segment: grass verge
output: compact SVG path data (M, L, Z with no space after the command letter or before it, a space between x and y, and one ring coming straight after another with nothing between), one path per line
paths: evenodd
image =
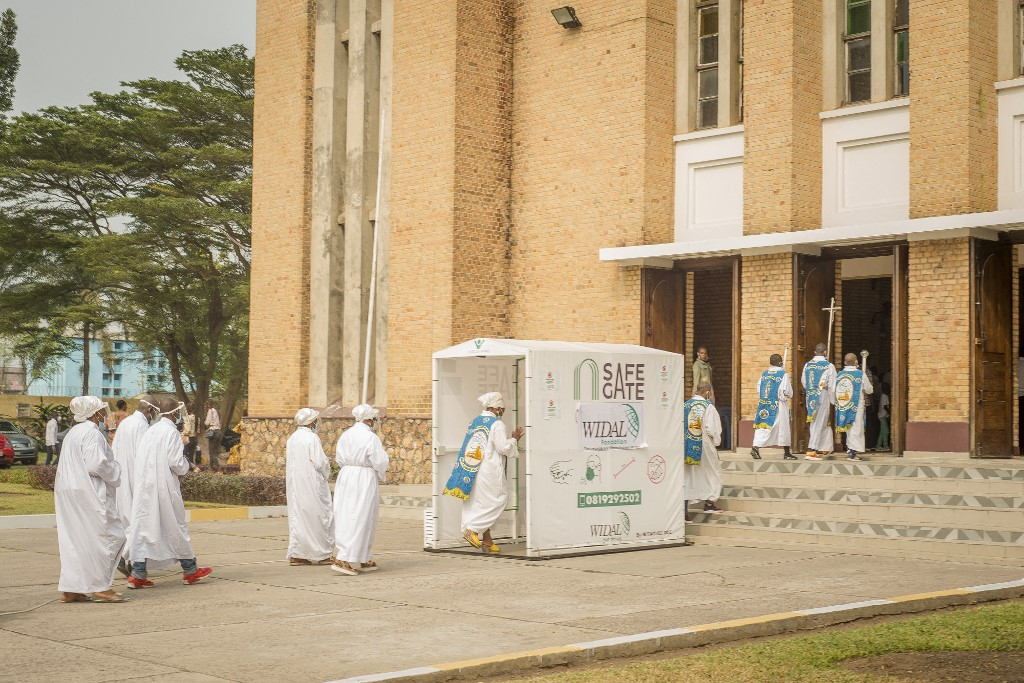
M705 683L713 681L736 683L873 683L907 680L854 672L839 667L844 660L894 653L956 651L1024 651L1024 600L952 610L919 617L890 621L869 626L821 631L812 635L760 641L667 659L650 660L530 678L531 683L658 683Z
M26 483L8 483L0 480L0 516L15 515L48 514L54 514L54 495L52 491L41 490L33 488ZM241 506L224 504L186 501L185 505L186 509L232 508Z

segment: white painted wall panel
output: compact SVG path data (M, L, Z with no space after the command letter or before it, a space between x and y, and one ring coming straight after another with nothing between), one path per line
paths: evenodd
M742 235L743 197L743 130L741 125L727 128L676 136L675 201L675 241L687 241L720 237L737 237Z

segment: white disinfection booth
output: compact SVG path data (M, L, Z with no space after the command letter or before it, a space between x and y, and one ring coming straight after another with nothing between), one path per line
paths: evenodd
M642 346L478 338L433 354L433 504L425 516L425 547L434 550L468 548L461 531L462 500L443 493L472 419L483 411L476 397L491 391L501 391L507 408L503 418L510 434L516 424L527 427L516 458L507 459L508 506L491 532L505 554L531 558L674 544L684 541L683 438L683 356Z

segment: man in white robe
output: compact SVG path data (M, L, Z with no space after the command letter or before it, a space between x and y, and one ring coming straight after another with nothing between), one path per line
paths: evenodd
M524 428L520 426L515 427L510 438L501 419L505 412L503 398L499 392L489 392L477 398L484 408L482 415L494 415L497 419L490 426L486 444L482 451L483 457L468 499L463 503L461 525L464 537L470 544L487 552L498 553L501 548L494 543L490 530L507 506L508 496L506 476L507 458L518 458L518 441L524 435Z
M54 483L54 497L61 568L58 586L63 602L88 601L90 592L96 601L121 602L125 599L112 589L115 571L125 540L125 532L117 512L115 490L121 482L121 471L99 426L105 417L106 404L96 397L83 396L72 399L70 406L76 424L65 437Z
M849 389L847 380L851 379L855 381L859 378L861 383L856 405L856 412L852 423L846 432L846 447L848 455L847 460L859 461L864 459L857 453L865 451L865 427L866 395L873 393L873 387L868 373L863 373L857 365L857 356L852 353L847 353L844 358L844 368L833 377L829 386L829 391L835 403L837 412L837 429L843 431L840 425L839 413L843 408L846 393Z
M336 462L341 468L336 482L334 504L336 559L331 568L342 574L355 575L360 571L373 571L379 566L370 558L379 512L379 485L385 481L389 465L389 459L380 439L374 431L378 422L379 411L370 405L362 404L352 410L356 423L343 433L336 446Z
M763 447L783 447L785 460L796 460L791 451L791 431L789 405L789 400L793 395L793 389L788 375L782 367L783 359L780 354L773 354L770 358L770 367L763 373L756 390L759 400L758 413L755 417L755 430L751 454L754 459L761 460L759 449ZM760 413L766 401L778 404L773 421L770 415L766 421L762 421ZM773 396L761 396L765 391L769 391Z
M703 512L719 512L723 510L715 504L720 495L723 480L721 466L717 448L721 444L722 425L719 413L710 401L713 395L712 386L707 382L700 382L689 404L698 404L704 409L700 418L702 435L700 464L684 464L684 481L685 501L704 501ZM691 515L687 514L687 521L692 521Z
M153 421L159 418L159 411L154 402L154 397L146 395L141 398L137 410L122 420L114 434L111 446L115 459L121 468L122 480L116 491L117 508L126 534L130 528L130 520L133 499L132 492L132 481L135 457L143 435ZM124 556L126 560L128 548L126 544Z
M309 408L302 408L294 415L297 428L286 443L286 483L289 531L289 545L286 556L289 560L290 565L330 564L334 543L334 519L329 481L331 468L317 432L319 421L319 412Z
M132 560L132 575L128 580L130 589L150 588L155 584L147 578L150 567L158 569L180 564L185 585L192 585L210 574L212 569L198 566L191 544L178 477L188 472L191 466L184 456L181 435L171 416L179 415L185 406L167 397L156 402L162 419L147 429L141 440L134 464L132 523L128 534L129 556Z
M801 383L806 394L810 394L813 389L817 390L817 407L809 422L809 437L805 460L820 461L832 451L834 444L833 433L830 422L831 409L834 399L828 390L837 374L834 365L826 359L825 355L828 351L827 344L820 343L816 345L814 357L806 363L801 376ZM815 386L808 386L809 381Z

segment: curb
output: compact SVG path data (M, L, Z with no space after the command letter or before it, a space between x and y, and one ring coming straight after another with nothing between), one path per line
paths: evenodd
M186 522L195 522L258 519L287 516L287 506L253 506L251 507L221 508L206 508L186 510ZM36 515L20 515L0 516L0 531L20 529L43 529L56 527L56 516L52 514L38 514Z
M327 683L353 683L398 682L434 683L499 675L526 668L540 669L571 664L580 664L609 659L650 654L662 651L689 648L828 626L878 616L913 613L984 602L1024 597L1024 579L1014 581L850 603L624 636L483 658L415 668L386 673L358 676L335 680Z

